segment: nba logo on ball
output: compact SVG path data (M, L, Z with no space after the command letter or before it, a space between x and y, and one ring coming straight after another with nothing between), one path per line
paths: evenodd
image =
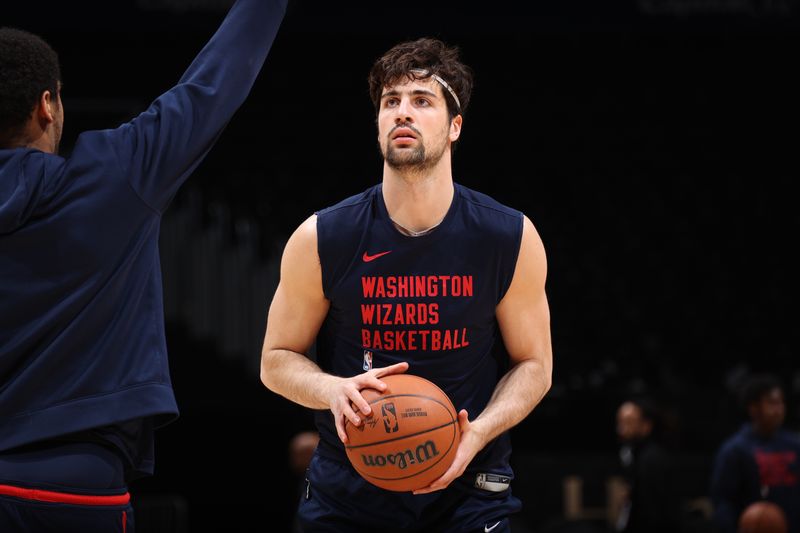
M383 418L384 426L386 433L390 433L397 432L399 428L397 418L395 407L393 403L386 403L381 406L381 411Z

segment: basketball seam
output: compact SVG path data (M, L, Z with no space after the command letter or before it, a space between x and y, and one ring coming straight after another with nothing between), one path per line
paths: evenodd
M373 400L367 403L371 405L380 401L393 398L404 397L424 398L435 402L447 408L447 405L441 400L433 397L420 394L401 393L384 396L380 396ZM455 411L455 407L451 403L448 398L448 403L453 409L451 410Z
M369 446L374 446L387 443L394 442L404 439L413 437L433 431L455 424L454 420L444 424L430 428L410 434L392 438L390 439L362 444L354 445L347 445L346 448L349 449L354 449L361 448Z

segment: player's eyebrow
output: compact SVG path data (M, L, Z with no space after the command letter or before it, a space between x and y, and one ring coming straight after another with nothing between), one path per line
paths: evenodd
M434 92L429 90L423 89L416 89L410 92L413 95L424 95L433 97L438 99L438 95ZM392 96L398 96L402 93L396 89L392 89L381 95L381 100L387 97Z

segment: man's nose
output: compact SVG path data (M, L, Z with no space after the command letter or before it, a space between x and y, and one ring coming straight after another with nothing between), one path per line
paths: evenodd
M396 114L395 123L398 124L406 122L410 122L413 123L413 119L411 111L410 101L408 99L402 98L396 109Z

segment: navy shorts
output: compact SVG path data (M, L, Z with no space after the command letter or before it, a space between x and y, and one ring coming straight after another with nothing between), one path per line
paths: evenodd
M91 443L58 443L51 445L41 445L11 452L0 453L0 531L27 533L134 533L133 510L124 480L124 470L120 458L112 451L100 445Z
M308 468L306 491L301 497L298 512L298 519L304 533L362 533L366 531L378 531L382 533L405 532L467 533L472 532L506 533L510 531L509 516L521 510L521 502L511 494L511 489L497 493L474 488L468 489L452 484L445 490L423 495L386 491L367 482L350 465L315 454Z

